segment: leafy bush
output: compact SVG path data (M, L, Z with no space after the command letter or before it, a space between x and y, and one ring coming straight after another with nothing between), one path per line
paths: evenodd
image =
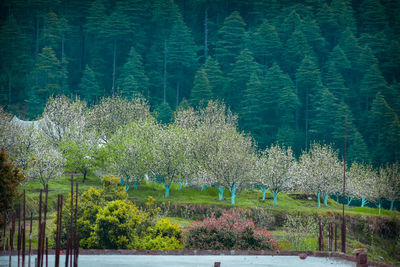
M155 207L155 198L149 197L145 210L141 210L129 200L123 186L120 186L120 178L111 175L103 177L102 181L103 185L102 189L91 188L79 198L79 203L78 218L77 222L81 248L124 249L182 249L181 238L182 231L177 224L172 224L166 219L159 220L159 208ZM62 246L65 247L67 237L67 233L71 233L70 224L71 217L70 206L70 195L64 204L63 213Z
M192 224L185 233L184 238L184 244L186 248L199 249L207 249L226 250L230 249L253 250L270 250L279 249L276 241L272 240L272 236L266 229L256 230L255 226L252 220L243 218L239 213L233 212L229 213L225 213L217 219L217 218L213 216L205 219L202 221L197 221Z

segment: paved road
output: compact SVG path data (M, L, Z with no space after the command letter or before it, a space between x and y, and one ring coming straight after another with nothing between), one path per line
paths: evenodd
M235 256L189 256L155 255L79 255L79 267L111 267L109 266L121 267L133 266L144 267L213 267L215 262L221 262L221 267L242 267L246 266L261 267L310 267L333 266L344 267L355 267L355 263L339 259L312 257L302 260L297 256L245 256L241 255ZM0 266L8 267L8 256L0 256ZM54 266L54 255L49 255L49 266ZM13 266L17 266L17 258L13 257ZM61 262L60 266L64 265L65 258L61 255ZM34 256L32 260L34 263Z

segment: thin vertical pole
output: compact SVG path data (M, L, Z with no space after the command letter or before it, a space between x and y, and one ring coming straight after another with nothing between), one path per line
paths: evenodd
M45 250L46 256L46 267L48 267L48 237L46 237L46 252Z
M69 263L69 259L70 243L70 235L67 235L66 250L65 265L65 267L68 267Z
M346 151L347 131L347 115L345 118L345 127L344 146L344 158L343 156L344 162L344 172L343 185L342 212L342 252L345 253L346 253L346 226L344 210L345 203L344 198L345 200L345 195L346 175Z
M58 196L58 201L57 220L57 224L56 243L56 247L55 258L56 256L55 263L55 267L59 267L59 265L60 259L59 261L60 251L61 234L62 226L62 205L63 197L60 193Z
M40 256L41 250L41 232L42 228L41 226L42 218L41 220L42 210L42 190L40 190L39 201L39 208L38 225L38 240L37 257L37 266L40 267L40 263L41 255Z
M45 196L44 213L43 227L42 240L42 250L41 254L42 256L41 263L41 267L43 267L44 260L43 260L44 258L46 233L46 226L47 214L48 196L48 184L46 184L45 189Z
M9 256L9 267L11 267L11 263L13 248L13 242L15 230L15 218L16 214L14 210L12 217L12 225L10 231L10 239Z
M70 201L71 206L71 210L70 217L71 215L70 230L70 234L71 244L73 244L73 231L74 233L73 226L73 204L74 188L74 178L72 174L71 179L71 203ZM71 250L70 257L70 261L71 267L72 267L72 246L70 246L69 249Z
M20 267L20 262L21 240L21 204L18 204L18 222L17 239L17 266Z
M336 253L337 250L337 226L336 222L334 226L335 228L335 246L334 249Z
M29 250L28 254L29 252L28 265L30 267L31 265L31 249L32 233L32 226L33 216L33 212L31 212L30 223L30 227L29 242Z
M4 218L3 236L3 251L5 254L6 250L6 244L8 243L7 240L6 236L7 220L7 214L5 210L3 217L4 215L3 220Z
M22 241L22 266L25 266L25 252L26 240L25 236L26 226L26 192L24 188L24 192L23 211L23 224Z
M78 182L76 182L76 188L75 192L76 196L75 203L75 209L74 234L75 247L74 250L74 265L72 266L77 267L78 265L78 261L79 243L79 238L77 232L77 225L78 207Z

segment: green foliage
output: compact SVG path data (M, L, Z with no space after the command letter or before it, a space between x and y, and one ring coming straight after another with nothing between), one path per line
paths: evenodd
M83 193L79 199L78 222L78 230L80 234L80 247L85 248L120 249L147 249L151 250L174 249L183 249L180 240L183 231L176 224L172 224L166 219L159 219L159 209L154 207L154 198L150 197L147 206L147 211L142 210L128 200L124 189L120 184L120 178L108 175L102 178L103 187L101 189L91 188L87 191ZM70 230L70 195L63 207L63 219L62 242L65 247L65 242L67 234Z
M245 32L245 28L246 24L241 16L239 12L235 11L230 14L224 21L223 25L218 32L218 40L216 46L216 57L224 70L230 69L230 64L233 63L233 59L237 56L242 49L242 44Z
M103 90L101 90L101 89L96 78L96 76L93 70L87 65L86 66L86 67L82 77L81 82L78 87L79 89L79 94L86 102L90 104L90 103L97 102L96 100L100 98L103 94Z
M200 104L205 103L209 100L211 99L212 95L211 86L208 78L207 78L205 70L202 68L197 71L197 72L195 76L194 83L194 85L191 91L191 102L193 106L197 106Z
M9 210L12 206L13 202L20 196L18 189L19 185L24 181L25 177L20 171L14 164L14 163L8 160L8 156L3 147L2 146L0 154L0 213L3 214ZM4 216L1 216L0 226L4 224Z

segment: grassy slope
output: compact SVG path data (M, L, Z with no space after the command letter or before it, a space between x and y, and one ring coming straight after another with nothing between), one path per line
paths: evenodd
M209 187L202 191L194 188L184 187L179 191L177 185L173 185L170 192L170 197L166 198L164 195L165 191L163 186L158 184L151 183L147 184L140 184L137 191L132 186L129 192L129 198L135 202L145 202L150 195L158 202L185 203L191 204L212 205L217 205L223 207L232 207L231 202L231 196L229 191L225 190L223 200L219 202L217 189ZM334 213L341 213L342 209L342 205L333 200L329 199L327 208L321 202L321 208L318 209L316 200L301 200L295 199L287 194L280 193L278 196L278 205L272 206L272 193L268 191L264 202L262 199L262 192L259 190L245 190L237 196L235 207L246 208L251 208L255 206L272 209L276 212L293 212L316 213L323 215ZM56 203L57 194L63 194L65 198L70 192L70 176L64 176L60 179L49 182L49 218L55 215ZM348 252L350 252L355 248L363 246L369 248L370 252L369 257L376 260L382 260L382 255L386 262L396 263L396 261L390 258L387 252L383 249L380 241L375 242L377 245L371 246L363 244L351 237L348 239ZM37 210L39 190L43 188L39 182L27 182L20 189L26 189L27 194L28 210ZM345 206L346 215L355 216L378 216L378 209L363 207L351 207ZM84 185L82 182L82 176L78 176L74 178L79 184L79 192L81 193L88 190L91 186L96 187L102 187L99 179L93 176L88 176ZM272 231L279 243L282 249L292 249L287 241L286 233L280 229L275 230L277 231ZM192 220L181 218L170 218L172 222L177 223L185 229ZM310 249L316 249L317 240L310 238ZM382 210L382 215L400 214L399 212L391 212L387 210ZM33 247L36 247L36 240L33 240ZM52 227L50 222L48 225L49 231Z

